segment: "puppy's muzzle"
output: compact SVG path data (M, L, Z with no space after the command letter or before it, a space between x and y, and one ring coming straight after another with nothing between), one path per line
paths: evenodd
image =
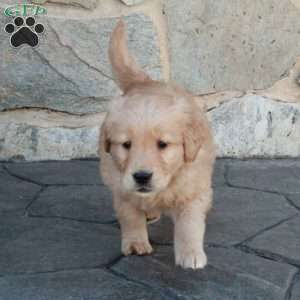
M150 190L150 184L152 177L153 173L152 172L144 171L146 170L143 170L136 172L132 175L136 184L140 187L139 190L139 191L144 192L146 192Z

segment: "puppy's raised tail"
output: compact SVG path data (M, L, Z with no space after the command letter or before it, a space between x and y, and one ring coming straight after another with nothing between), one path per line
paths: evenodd
M120 89L125 93L131 88L135 85L145 83L151 81L151 78L139 67L135 61L130 55L128 51L127 41L127 37L125 31L125 26L124 21L120 20L117 25L112 34L110 42L109 55L110 60L112 67L113 73Z

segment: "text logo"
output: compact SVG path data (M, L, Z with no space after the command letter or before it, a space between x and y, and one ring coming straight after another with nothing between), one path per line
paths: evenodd
M14 17L21 16L25 17L28 16L32 16L45 15L47 12L46 8L43 7L38 5L26 4L15 4L17 5L10 6L5 9L4 14L5 16L10 17Z

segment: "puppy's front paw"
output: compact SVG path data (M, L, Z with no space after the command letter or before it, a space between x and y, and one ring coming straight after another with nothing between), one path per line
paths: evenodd
M122 253L126 256L130 255L131 254L144 255L151 254L153 250L153 249L149 242L141 240L142 241L134 240L123 240L122 243Z
M205 267L207 263L207 259L206 255L203 250L183 249L185 250L178 251L175 254L175 259L176 265L178 265L184 268L201 269Z

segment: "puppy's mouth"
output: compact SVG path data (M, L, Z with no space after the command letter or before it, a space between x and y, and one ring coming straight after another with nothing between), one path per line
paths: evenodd
M138 187L137 190L137 192L143 194L147 194L152 192L152 188L147 186L141 186L143 187Z

